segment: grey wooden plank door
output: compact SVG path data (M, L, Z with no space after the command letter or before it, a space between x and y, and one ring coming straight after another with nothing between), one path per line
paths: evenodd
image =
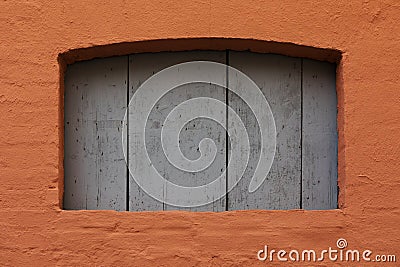
M331 209L337 207L337 150L335 65L329 63L269 54L245 52L190 51L134 54L129 56L108 58L76 63L68 67L65 80L65 144L64 148L65 184L64 209L105 209L138 211L149 210L171 210L212 211L262 209ZM171 113L186 114L180 105L198 97L206 97L216 99L232 108L246 128L250 144L250 157L243 177L227 196L217 200L211 199L209 204L193 208L174 207L150 196L139 186L127 170L126 161L130 168L145 168L147 163L145 159L137 156L138 147L137 136L143 135L147 154L153 167L168 181L186 187L200 186L211 182L226 170L232 147L231 141L223 127L211 119L200 117L187 122L180 132L165 143L173 143L175 137L179 139L174 150L180 150L185 157L191 160L199 159L199 143L205 138L213 139L217 149L215 158L210 166L198 172L185 171L172 164L167 157L161 137L162 129L176 133L176 129L166 129L164 123ZM205 83L184 84L172 89L153 103L147 103L149 95L144 94L138 105L152 105L149 114L139 114L127 103L135 94L144 81L157 72L179 63L200 60L225 63L247 74L259 87L271 107L276 127L276 152L272 166L263 184L254 192L249 193L249 186L260 156L261 129L253 113L254 107L250 107L237 95L223 86ZM243 86L229 71L219 72L220 83L228 86ZM235 166L233 162L225 179L219 181L218 185L221 191L227 190L230 179L234 179ZM227 119L225 128L234 128L226 107L219 115ZM122 124L125 113L127 115L125 143L122 144ZM144 128L132 122L138 118L145 120ZM167 199L171 194L164 186L162 198ZM177 68L170 79L180 78L181 73ZM162 87L168 81L160 80L158 85ZM195 109L208 109L200 106ZM127 154L124 159L123 148ZM257 107L264 103L258 102Z
M249 193L249 185L260 156L260 129L251 108L245 102L232 92L228 92L228 103L239 115L246 127L250 138L250 159L243 178L238 184L228 195L228 210L255 209L293 209L300 208L301 162L301 59L277 55L246 52L237 52L229 51L229 64L249 76L260 88L271 108L275 121L277 137L276 142L276 151L273 164L263 184L253 193ZM237 84L231 81L237 77L229 77L229 84Z
M127 173L121 144L122 122L127 102L127 57L112 57L114 58L100 59L76 63L68 67L65 78L65 111L64 119L65 123L64 146L64 184L64 209L101 209L126 210L126 181Z
M225 88L214 85L201 83L194 83L180 86L172 90L162 97L155 105L147 120L145 134L147 152L152 164L163 177L175 184L191 187L206 184L216 179L225 167L225 130L214 121L202 118L196 119L188 123L179 135L181 151L186 157L193 160L199 157L198 144L204 138L211 138L216 144L218 149L215 160L209 168L200 172L192 173L181 170L171 165L166 156L161 143L161 131L165 119L170 112L181 103L197 97L209 97L217 99L225 103ZM135 54L131 55L129 61L129 96L132 97L141 84L151 76L167 67L183 62L204 60L225 63L225 52L205 51L192 51L168 53L170 52ZM172 209L199 211L225 211L225 197L206 205L193 208L184 208L171 206L156 200L149 196L137 184L130 176L129 191L129 210L133 211L152 210L174 210ZM146 166L144 159L136 156L137 144L129 139L129 166L133 168L137 166ZM144 129L137 128L128 117L129 137L141 133ZM224 190L226 182L224 178L220 183L220 187ZM133 110L129 107L129 116L131 119ZM170 192L164 191L166 198ZM175 77L179 77L179 69ZM145 96L142 101L147 101ZM225 77L220 77L224 81Z
M313 60L303 59L303 120L302 159L303 163L302 172L303 181L302 188L302 200L304 209L332 209L337 208L337 122L337 102L335 80L335 64Z

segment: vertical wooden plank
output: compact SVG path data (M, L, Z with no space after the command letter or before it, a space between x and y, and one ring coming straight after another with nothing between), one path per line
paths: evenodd
M127 57L114 57L105 59L99 59L76 63L68 67L65 80L65 137L64 150L65 180L64 209L99 209L126 210L126 186L127 172L122 147L122 123L127 101Z
M303 61L303 112L302 161L302 200L304 209L332 209L337 208L337 107L337 103L335 79L335 64L305 59Z
M273 164L265 181L255 192L249 193L248 188L260 155L260 130L250 107L245 104L243 100L229 90L228 95L228 103L240 117L244 123L248 132L250 141L250 157L248 165L242 179L238 184L228 195L228 210L269 209L291 209L300 208L301 162L300 132L301 122L301 68L300 59L276 55L245 52L230 52L229 59L230 65L248 75L260 88L270 105L275 120L277 135L276 142L276 152ZM229 84L234 84L235 77L229 77Z
M197 173L191 173L174 168L167 160L161 144L161 130L163 122L172 109L186 100L202 96L215 98L225 103L225 89L214 85L197 83L178 87L168 93L157 103L148 119L146 130L146 144L148 154L153 164L161 175L173 183L189 187L202 185L212 181L218 177L225 167L225 130L213 121L205 119L196 119L187 124L179 136L182 153L188 158L194 160L199 156L198 147L199 141L206 137L210 138L216 142L218 149L217 155L212 165L205 170ZM129 65L129 85L131 97L143 82L151 76L165 68L176 64L190 61L205 60L225 63L225 52L192 51L190 52L173 52L135 54L130 56ZM171 210L176 209L198 211L225 211L225 197L219 200L204 206L193 208L182 208L170 206L160 202L147 195L136 183L130 176L130 211L155 210ZM136 143L129 141L129 158L130 164L144 164L140 162L132 162ZM130 135L137 131L143 131L143 129L135 129L135 125L131 125L128 120ZM221 188L225 188L225 179L221 183Z

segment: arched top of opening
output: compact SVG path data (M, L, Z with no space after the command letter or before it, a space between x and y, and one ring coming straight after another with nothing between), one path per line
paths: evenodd
M248 39L228 38L184 38L180 39L164 39L148 40L101 45L83 48L73 48L59 55L59 60L60 64L71 64L78 61L89 60L89 59L132 54L136 53L151 52L181 51L198 50L224 50L247 51L278 54L290 56L314 59L318 60L338 63L341 58L342 52L336 49L328 48L321 48L302 45L291 43L287 43L272 41Z

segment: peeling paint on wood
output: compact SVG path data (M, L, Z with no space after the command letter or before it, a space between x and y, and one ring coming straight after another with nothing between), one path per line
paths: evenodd
M337 123L336 119L337 113L337 102L335 80L335 64L330 63L304 59L303 62L303 111L302 166L302 174L303 178L302 193L303 209L332 209L337 208Z
M233 93L229 93L229 104L239 115L245 124L250 136L251 150L249 163L243 178L239 183L228 195L229 210L268 209L293 209L300 208L301 159L301 148L300 144L301 128L301 64L300 59L277 55L246 52L230 52L230 65L245 73L259 86L270 106L274 117L277 131L276 150L274 161L266 180L255 192L249 194L248 187L255 169L257 165L260 153L260 133L257 122L250 108ZM230 81L236 77L229 77Z
M127 62L126 57L117 57L76 63L68 67L65 80L65 155L64 159L65 171L64 209L100 209L125 210L126 204L126 166L123 155L121 137L123 116L126 108L127 74Z
M64 205L65 209L106 209L140 211L149 210L173 210L210 211L261 209L329 209L337 207L337 141L336 116L335 68L333 64L278 55L228 51L189 51L133 54L129 56L95 60L78 63L68 67L65 83L65 184ZM205 137L213 139L218 148L215 160L208 168L198 173L189 173L178 169L171 164L166 157L161 144L161 130L166 117L174 107L189 99L199 97L212 97L228 104L239 115L247 130L250 142L250 160L244 175L238 184L226 197L203 206L194 208L184 208L174 207L153 199L141 189L127 171L126 164L122 151L122 121L129 100L144 81L162 69L183 62L198 60L206 60L224 63L229 59L229 65L247 74L260 88L272 109L277 131L277 139L275 159L266 180L257 191L249 194L248 187L260 154L260 130L251 108L235 94L215 85L195 83L178 87L164 95L154 107L147 121L145 133L147 151L152 163L162 176L176 184L186 186L197 186L211 182L225 170L229 143L224 129L214 121L200 118L189 122L183 129L179 136L181 152L190 159L195 159L199 156L198 147L200 141ZM139 159L133 160L137 144L128 139L127 158L129 164L145 164ZM138 131L144 131L130 124L128 115L128 133L133 134ZM231 82L235 78L222 75L221 80L224 85L227 77ZM221 180L220 187L225 190L227 181Z
M199 142L203 137L208 137L215 141L219 148L215 161L207 170L199 173L190 173L179 170L173 167L168 161L162 149L160 140L162 123L171 110L179 104L191 98L202 96L213 97L225 103L225 95L224 88L220 88L214 85L196 83L179 87L171 91L162 98L156 105L149 119L146 131L146 143L149 156L160 174L168 180L176 184L187 186L194 186L208 183L215 179L225 167L225 131L214 122L201 119L190 122L180 135L182 153L188 157L193 159L199 156L197 150ZM205 60L225 63L225 52L203 51L195 51L191 52L157 53L134 54L130 56L130 64L129 68L130 74L130 98L140 85L152 75L165 68L183 62L199 60ZM170 206L153 199L139 188L131 176L130 181L130 211L153 210L172 210L177 209L181 210L204 211L225 211L225 197L207 205L194 208L181 208ZM129 143L129 153L134 153L135 149L135 144ZM225 188L225 180L221 180L221 188ZM136 129L141 132L144 129ZM133 124L128 127L135 127ZM143 164L139 162L135 164Z

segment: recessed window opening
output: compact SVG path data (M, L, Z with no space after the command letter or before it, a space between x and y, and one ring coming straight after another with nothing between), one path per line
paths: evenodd
M68 66L65 74L64 113L64 209L74 209L132 211L186 210L197 211L318 209L337 209L337 124L336 65L328 62L270 54L239 51L187 51L173 52L143 53L78 62Z

